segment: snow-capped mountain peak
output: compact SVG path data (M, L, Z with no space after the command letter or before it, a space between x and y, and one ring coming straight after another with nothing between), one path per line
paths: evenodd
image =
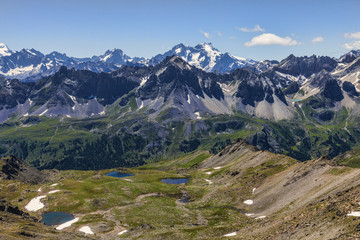
M196 49L205 51L212 55L218 55L222 53L217 49L213 47L212 43L201 43L203 44L199 44L194 47Z
M205 43L199 44L194 47L183 45L185 44L180 43L175 46L170 50L162 55L158 55L153 58L149 60L149 65L155 65L159 63L163 60L168 56L177 55L187 62L191 65L206 71L208 72L212 72L214 71L223 73L225 72L229 72L237 68L253 65L256 63L255 61L233 56L228 53L222 53L211 44L213 43Z
M114 48L114 49L106 51L105 54L98 57L93 57L97 60L99 60L103 62L110 63L117 65L122 65L126 63L127 61L131 59L130 57L125 54L124 53L121 49Z
M360 50L351 50L351 51L343 55L339 58L339 62L344 63L349 63L356 59L356 58L360 57Z
M221 73L230 72L238 68L249 67L258 72L264 71L268 67L261 65L259 68L256 61L233 56L228 53L222 53L210 43L204 43L194 46L187 46L181 43L175 46L170 50L162 54L159 54L151 58L147 59L140 57L135 57L131 58L120 49L115 48L107 51L102 55L85 58L78 58L70 57L63 53L55 52L45 55L34 49L23 49L20 51L10 51L5 44L0 44L0 57L5 56L8 58L0 64L0 75L10 78L16 78L29 81L36 80L43 76L52 75L62 66L79 70L88 70L96 72L109 72L114 71L121 67L126 65L135 66L154 66L162 62L166 57L170 57L176 55L180 57L189 64L205 71L210 72L216 72Z
M0 57L3 56L8 56L12 54L12 52L4 43L0 43Z

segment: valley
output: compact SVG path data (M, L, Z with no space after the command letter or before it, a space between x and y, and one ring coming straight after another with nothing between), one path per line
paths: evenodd
M258 150L242 140L235 140L216 155L211 155L205 152L198 152L173 160L154 163L135 168L120 168L111 170L85 171L65 170L67 171L45 170L36 173L48 176L39 183L28 184L25 178L19 179L15 172L18 167L14 167L12 176L8 181L3 167L1 186L1 200L24 211L31 198L44 195L42 208L28 212L30 216L14 221L14 214L8 213L1 212L1 232L5 233L8 239L22 239L23 234L42 239L123 239L225 239L234 237L238 239L354 239L358 237L357 225L360 224L360 219L348 215L359 210L358 200L360 170L336 163L357 156L355 152L350 152L334 160L323 158L301 162L286 156ZM73 214L77 221L70 225L59 230L54 229L57 225L48 227L38 222L44 212L64 212ZM178 184L167 184L160 180L165 178L189 178L189 182ZM119 178L105 175L113 171L135 174ZM10 164L16 160L2 159L3 166ZM94 234L82 233L83 227ZM29 173L28 177L32 179L33 173Z
M235 1L143 1L110 0L94 1L36 1L0 0L0 240L208 240L212 239L267 240L360 240L360 39L359 18L360 1L353 0L335 1Z

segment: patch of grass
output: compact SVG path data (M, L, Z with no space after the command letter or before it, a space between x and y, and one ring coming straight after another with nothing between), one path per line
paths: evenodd
M128 106L132 109L130 110L134 111L138 108L135 97L131 97L130 102L129 100Z
M212 155L208 153L203 153L199 155L194 158L185 164L179 166L185 168L189 168L199 164L206 159Z
M335 167L330 169L325 173L333 175L342 175L350 171L351 169L352 168L344 167L336 167L335 169Z
M117 220L123 223L126 222L126 224L130 225L136 228L145 226L156 229L167 228L170 226L181 225L185 225L194 221L195 216L190 212L186 214L186 210L182 210L176 207L175 199L167 197L147 197L142 200L143 205L135 206L124 209L114 211L116 215Z

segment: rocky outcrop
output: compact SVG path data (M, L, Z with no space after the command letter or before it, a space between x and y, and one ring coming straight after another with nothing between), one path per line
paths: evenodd
M354 97L358 97L359 95L359 94L356 90L355 86L351 83L347 81L344 81L342 86L343 90L347 92L350 96Z
M22 217L20 218L25 218L30 220L37 221L37 219L29 215L28 213L21 210L20 210L18 206L15 206L5 200L0 198L0 212L3 212L16 215Z
M14 156L9 156L11 157L2 158L0 161L4 162L3 163L0 174L0 179L13 180L18 180L22 182L33 184L37 184L45 182L48 180L48 176L38 170L31 167L22 161L18 159Z
M323 89L322 95L326 98L330 99L334 101L341 101L344 97L340 87L336 80L330 79L332 80L328 80L325 84L324 91Z
M325 56L318 57L314 55L310 57L304 56L306 57L296 57L292 54L280 62L280 64L273 68L277 71L295 76L304 75L302 76L308 77L315 73L325 70L329 72L333 70L337 66L337 62L335 59Z

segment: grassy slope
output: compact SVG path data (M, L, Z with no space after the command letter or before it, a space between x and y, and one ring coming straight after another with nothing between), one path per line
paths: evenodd
M88 143L94 143L104 134L109 136L126 132L142 136L148 144L152 142L162 145L149 151L144 148L140 151L130 152L126 159L134 158L134 162L141 159L147 162L174 159L188 155L179 150L182 140L197 139L201 142L198 150L207 151L213 149L217 151L229 141L238 138L249 139L253 134L266 132L268 138L259 140L260 145L266 141L270 142L275 147L274 151L302 160L328 155L334 157L357 146L360 140L358 132L360 125L357 124L358 120L349 113L347 109L343 108L336 112L334 119L327 122L320 122L311 114L315 112L303 102L303 108L297 107L298 114L294 120L276 122L260 119L256 119L240 112L230 116L225 115L211 116L200 121L171 122L161 126L148 120L148 116L141 111L136 111L136 103L132 97L130 103L123 107L118 107L118 101L107 109L107 117L84 119L67 118L63 119L51 119L44 117L40 117L42 123L22 124L23 119L11 119L5 124L0 125L0 155L14 154L37 167L45 165L49 160L63 160L73 155ZM215 132L215 124L236 121L244 124L243 128L235 130L230 128L219 132ZM125 164L110 166L134 166ZM139 131L132 130L137 127L141 127ZM161 131L160 138L156 135ZM80 140L77 145L73 143Z
M329 236L342 238L358 236L354 230L360 220L345 215L349 212L357 210L357 193L360 189L357 183L360 178L360 170L333 165L324 160L297 163L293 158L261 151L256 151L242 142L225 149L220 155L212 156L206 152L199 152L170 161L159 162L136 168L118 170L134 173L134 176L120 179L104 176L111 170L91 171L47 171L54 175L53 181L43 185L28 185L13 181L0 181L1 196L22 209L33 197L57 189L62 191L47 196L44 200L45 208L32 215L37 216L40 212L57 211L67 211L79 217L81 221L62 231L71 233L86 225L90 226L96 234L96 238L114 239L119 232L125 229L130 231L121 236L132 239L209 239L220 238L225 234L236 231L239 239L260 239L286 237L293 239L329 239ZM160 182L162 178L190 177L189 183L180 185L171 185ZM264 220L246 216L244 212L253 213L257 216L266 215ZM186 192L189 196L188 203L179 202ZM247 199L254 199L254 205L250 206L242 202ZM292 192L292 189L302 193L301 197ZM14 228L6 233L16 235ZM49 186L58 181L58 186ZM36 192L40 186L42 193ZM255 195L251 192L256 187Z

